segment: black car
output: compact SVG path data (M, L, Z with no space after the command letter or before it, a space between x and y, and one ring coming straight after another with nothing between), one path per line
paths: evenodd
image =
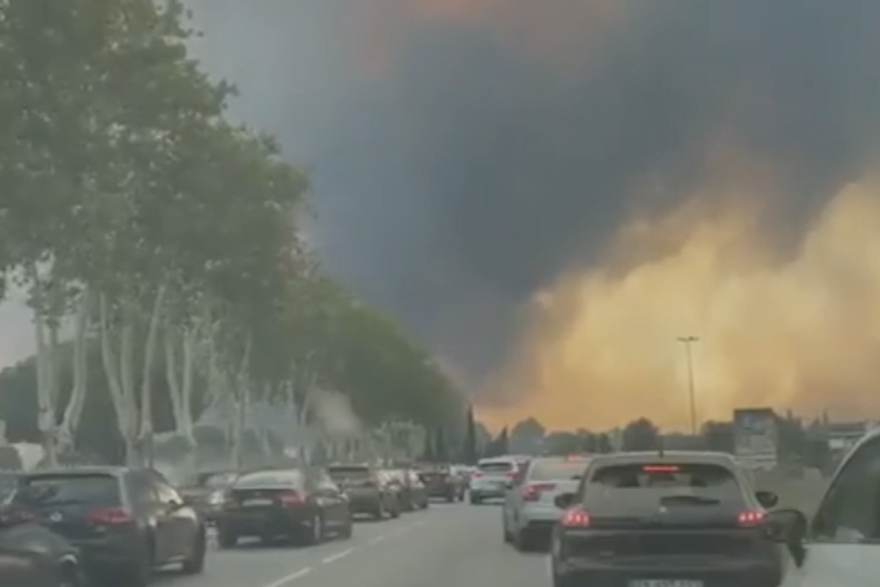
M0 511L0 584L4 587L79 587L85 584L77 550L65 539L35 522L28 513L19 511L13 506L4 506Z
M327 468L329 475L345 492L349 498L353 514L368 514L377 520L381 520L388 516L395 518L399 517L402 509L400 498L400 488L393 485L385 474L369 465L351 464L334 464Z
M466 488L464 479L455 474L449 466L442 465L424 467L419 471L418 475L423 484L425 485L427 494L429 498L441 498L448 502L461 501L464 499Z
M552 552L553 587L572 587L586 585L641 587L672 585L678 587L727 586L776 587L781 584L788 561L784 549L769 537L764 522L765 508L774 506L778 498L770 492L754 492L732 456L720 453L680 452L599 455L591 461L576 493L560 494L555 504L565 510L553 531Z
M239 476L239 472L229 471L212 471L199 473L191 484L179 487L179 491L184 500L200 512L208 524L213 524L216 520L216 516L222 509L225 493Z
M180 564L185 574L200 574L204 568L206 548L206 532L204 522L193 508L188 506L162 475L156 471L118 467L94 467L28 473L19 477L18 486L9 504L29 513L39 522L68 541L79 550L86 573L101 584L142 587L150 582L154 569L172 564Z
M222 509L216 517L218 543L223 548L233 548L242 537L257 537L265 541L280 537L291 538L297 542L308 545L321 543L329 537L350 538L352 534L352 516L348 498L324 471L318 470L285 469L252 472L241 476L230 486Z

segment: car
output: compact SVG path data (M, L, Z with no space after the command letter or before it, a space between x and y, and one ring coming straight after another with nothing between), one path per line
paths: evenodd
M860 439L839 463L812 517L797 509L782 508L770 511L767 522L774 538L787 547L793 557L793 568L780 587L860 587L877 584L880 576L880 471L880 428L875 428Z
M401 468L386 471L390 483L398 487L398 495L401 505L402 511L414 511L420 509L424 509L428 507L427 489L413 469L405 468Z
M520 473L521 465L520 461L512 457L483 458L478 462L477 467L471 476L469 493L470 503L477 505L488 499L500 499L504 498L511 482Z
M554 587L571 587L583 585L625 585L629 587L713 587L719 585L747 585L751 587L778 587L790 565L790 554L768 535L765 520L768 508L776 506L777 496L769 492L754 492L737 463L729 454L709 452L660 452L597 455L590 462L576 491L556 496L556 504L564 511L553 530L551 549L551 567Z
M392 486L380 470L369 465L353 464L334 464L327 467L328 475L343 489L350 501L350 506L353 514L368 514L377 520L381 520L387 517L396 518L400 516L401 506L397 489Z
M235 471L211 471L198 474L191 485L183 486L178 489L184 500L200 512L208 524L213 524L217 515L222 508L226 491L238 477L239 473Z
M220 547L225 549L234 548L243 537L256 537L266 542L279 538L288 538L302 545L317 545L332 537L348 539L353 533L352 513L348 497L322 469L289 468L250 472L239 476L227 490L223 506L216 518L217 540Z
M448 465L426 464L420 467L418 475L420 479L425 486L429 498L439 498L451 503L464 498L464 494L465 488L460 478L456 476Z
M545 457L532 460L522 476L510 480L511 491L507 492L502 510L503 537L506 542L514 544L518 550L529 551L549 541L550 534L560 514L560 510L555 504L555 497L561 494L574 492L589 462L588 458L578 457Z
M13 506L5 505L0 510L0 585L7 587L81 587L86 585L77 549L62 537L36 522L31 515Z
M20 475L16 489L8 503L33 516L35 520L66 539L79 551L85 573L98 584L125 585L133 587L142 587L150 583L154 569L180 563L184 574L197 574L203 572L206 555L206 527L199 514L184 501L161 474L153 470L122 467L83 467L66 469L31 472Z

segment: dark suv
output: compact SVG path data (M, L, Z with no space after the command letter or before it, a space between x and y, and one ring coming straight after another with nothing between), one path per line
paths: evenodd
M154 568L179 563L186 574L199 574L204 568L206 545L205 525L196 511L188 506L162 475L156 471L118 467L94 467L34 472L21 475L11 503L30 513L42 524L65 538L79 550L87 574L108 584L142 587L150 582Z

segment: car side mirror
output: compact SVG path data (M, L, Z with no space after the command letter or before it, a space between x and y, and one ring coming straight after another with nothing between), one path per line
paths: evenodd
M777 494L771 491L756 491L755 496L760 505L765 508L771 508L775 507L778 503L779 499Z
M573 504L575 497L575 493L564 493L555 497L554 504L560 509L568 509Z

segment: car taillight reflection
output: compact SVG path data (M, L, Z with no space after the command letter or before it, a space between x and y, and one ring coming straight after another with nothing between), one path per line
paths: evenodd
M90 524L99 525L113 525L126 524L131 522L135 519L126 509L119 507L112 507L110 508L104 508L92 511L87 514L86 519Z
M522 490L522 497L524 501L531 502L539 501L541 497L542 492L555 489L555 484L549 483L538 483L536 484L529 484L524 486Z
M290 507L299 505L303 503L302 496L297 492L292 490L290 491L285 491L279 495L279 499L283 507Z

